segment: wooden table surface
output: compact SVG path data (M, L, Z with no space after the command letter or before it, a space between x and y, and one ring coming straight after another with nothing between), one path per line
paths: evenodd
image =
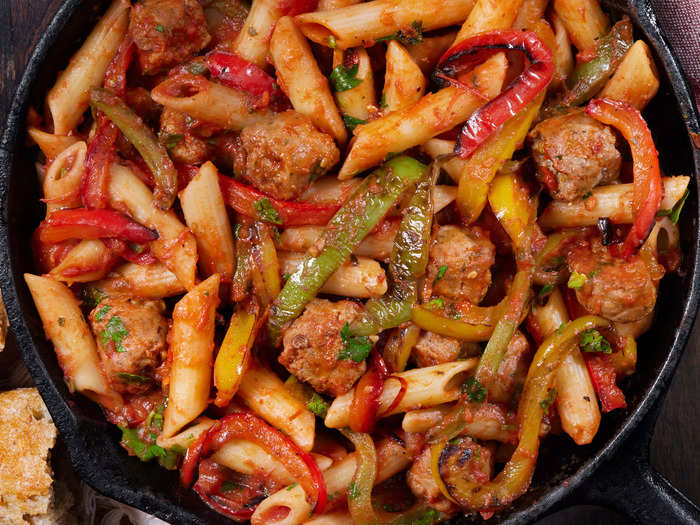
M700 332L697 323L665 401L652 441L651 464L668 479L672 484L696 503L700 505L700 484L698 480L698 460L700 413L696 404L700 396L700 354L696 351L700 345ZM3 0L0 4L0 19L2 23L0 34L0 114L3 128L6 113L20 76L23 71L31 51L42 31L60 4L61 0ZM569 508L540 521L540 525L582 525L587 524L616 525L630 523L625 518L607 509L588 506Z

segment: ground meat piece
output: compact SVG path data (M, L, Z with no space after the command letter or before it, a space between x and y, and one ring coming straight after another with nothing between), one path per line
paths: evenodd
M202 49L210 42L211 38L208 32L203 10L198 0L145 0L133 3L129 31L136 44L138 63L143 74L154 74L176 65Z
M209 150L205 141L198 137L193 135L187 125L187 116L184 114L169 108L165 108L161 115L160 126L160 141L165 144L173 160L188 164L200 164L207 160L209 156Z
M568 266L572 272L577 272L585 276L585 282L581 288L576 289L576 296L581 305L590 313L604 317L613 321L624 322L636 321L651 313L655 305L657 292L656 286L661 272L654 271L639 255L628 261L610 255L608 248L603 246L599 239L583 239L573 246L567 257Z
M345 323L351 322L362 309L357 303L347 300L334 303L327 300L317 299L308 304L302 316L297 319L284 334L283 343L283 350L279 357L278 361L300 380L309 383L316 391L336 396L342 395L351 389L354 384L366 371L366 361L356 362L351 359L339 360L338 355L344 345L340 333Z
M491 267L494 263L495 257L495 247L479 228L466 229L453 225L440 226L430 249L430 258L427 270L427 278L430 282L434 282L433 290L435 294L455 300L467 300L474 304L478 304L484 297L491 283Z
M305 190L314 179L324 174L339 161L340 154L331 136L317 130L309 118L294 111L290 110L263 121L245 127L240 134L240 151L235 160L234 168L237 175L241 175L261 190L277 198L287 200L296 198Z
M431 366L457 360L463 353L463 345L461 341L457 339L427 331L422 333L412 351L412 354L418 366L421 367Z
M515 393L524 385L532 355L530 345L527 339L520 331L516 331L507 348L504 356L499 366L497 373L497 378L490 393L490 400L503 403L510 403Z
M154 301L128 296L111 296L103 299L92 311L89 316L89 321L96 340L103 370L113 388L122 393L143 393L153 385L154 370L161 362L167 351L167 341L168 323L163 315L164 305L163 301Z
M430 461L431 461L430 448L428 447L423 450L415 459L406 475L406 482L412 493L417 497L425 501L433 508L442 512L451 512L457 508L453 504L443 496L432 475Z
M546 119L533 128L528 137L538 176L548 189L553 198L568 201L582 197L598 184L608 183L617 178L620 170L621 156L615 145L616 138L611 129L579 110L567 114Z

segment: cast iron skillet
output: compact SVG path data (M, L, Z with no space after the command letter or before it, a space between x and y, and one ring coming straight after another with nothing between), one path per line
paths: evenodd
M500 512L489 523L523 524L532 522L549 512L576 503L596 503L611 506L640 523L700 523L700 511L648 465L648 446L658 408L691 330L700 296L700 273L697 190L700 177L700 149L692 144L700 130L700 123L686 82L647 0L617 0L606 4L616 14L628 14L636 24L636 36L642 36L651 46L661 67L662 85L658 96L645 112L659 150L665 174L696 174L681 222L684 258L680 274L668 276L662 281L658 304L660 315L652 330L640 339L638 371L623 385L630 408L605 415L594 444L577 448L568 437L550 437L544 441L531 489L507 509ZM108 2L65 0L34 50L13 101L0 147L0 262L0 283L14 334L25 361L70 452L72 462L80 476L101 493L178 524L224 523L229 521L205 507L192 492L180 492L176 474L128 456L119 445L119 430L107 424L97 406L81 397L69 394L52 348L46 340L37 314L21 274L34 268L28 239L44 214L33 166L34 153L25 147L25 116L29 104L41 109L44 96L60 70L90 30ZM471 523L482 518L460 518L454 523Z

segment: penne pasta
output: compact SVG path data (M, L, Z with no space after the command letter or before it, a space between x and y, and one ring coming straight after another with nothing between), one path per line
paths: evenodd
M529 27L544 16L549 0L523 0L512 24L512 27L516 29L525 29Z
M156 86L151 92L151 96L154 101L166 107L188 115L193 118L231 130L239 130L248 125L264 119L270 112L267 108L255 109L246 94L209 80L200 75L195 76L188 73L182 73L168 78Z
M219 302L219 293L220 275L214 274L188 292L175 306L173 313L173 323L170 336L170 351L172 355L169 386L168 403L164 415L163 430L158 443L176 434L180 429L200 415L207 406L211 384L211 378L213 362L214 328L216 309Z
M116 209L124 210L138 222L158 232L159 239L150 244L153 254L170 270L175 274L182 285L189 290L194 287L196 278L197 252L196 242L192 232L181 223L173 211L164 211L154 207L152 193L144 183L127 168L117 164L112 164L110 172L109 195L112 206Z
M553 49L555 69L553 79L554 86L563 85L573 71L575 63L571 47L571 42L565 27L560 18L555 11L551 11L551 19L555 37L555 45Z
M633 222L633 183L602 186L593 189L590 197L569 202L559 201L551 201L539 217L539 225L546 230L596 225L599 218L608 218L615 224L628 224ZM660 210L670 210L684 196L690 179L686 176L662 177L664 189L664 196L660 205Z
M383 109L387 112L402 110L417 103L422 97L426 89L427 81L420 69L411 56L401 44L393 40L387 44L386 61L386 69L383 93Z
M478 359L467 359L462 361L450 362L433 366L414 369L394 374L394 376L403 378L406 382L406 390L402 400L388 413L383 413L393 402L400 390L400 384L396 379L388 378L384 384L384 388L380 397L378 413L383 417L416 409L437 405L456 400L460 394L459 386L465 378L466 373L472 370L477 364ZM334 399L328 411L325 421L325 425L330 428L342 428L348 425L349 419L349 413L355 391L354 389Z
M318 204L337 204L345 201L360 182L361 184L361 179L356 178L340 181L334 176L329 175L320 178L313 182L309 187L298 199L302 201L309 201Z
M254 412L269 423L283 432L296 442L298 446L307 451L313 448L315 428L315 417L302 402L297 399L285 388L284 384L273 371L252 365L243 375L237 396Z
M89 105L89 89L93 86L101 86L108 67L126 34L128 28L130 4L128 0L114 0L106 12L81 47L73 56L68 65L58 77L55 84L47 95L47 106L53 121L54 135L66 135L80 123Z
M421 42L406 44L406 50L425 75L431 74L443 54L452 46L458 31L448 31L435 36L424 37Z
M252 516L250 521L251 525L298 525L303 523L312 513L313 509L310 504L306 499L306 495L304 490L300 485L296 484L282 489L276 492L262 501L258 506ZM280 519L284 512L284 517Z
M243 439L232 439L222 446L212 457L214 461L236 472L252 475L264 478L270 478L281 484L293 484L294 479L284 466L257 444Z
M175 435L167 438L161 434L158 439L158 445L166 449L170 449L174 447L182 449L187 449L205 432L209 430L217 421L204 416L194 420L191 425L187 426Z
M473 69L474 81L484 95L484 98L456 87L451 86L425 96L415 105L400 111L396 111L378 119L356 128L349 152L338 174L341 180L349 178L378 164L390 154L401 152L424 143L434 136L449 130L465 120L489 98L495 97L500 91L504 79L507 63L504 55L500 53Z
M210 162L206 162L199 170L197 174L180 194L180 202L186 223L196 238L200 269L203 275L208 276L218 272L224 278L232 278L234 266L234 251L233 236L226 208L219 184L217 168Z
M611 98L626 102L641 111L656 94L659 88L659 82L658 73L647 44L638 39L627 52L614 74L608 81L598 96L602 98Z
M51 134L34 127L29 127L27 132L31 139L37 144L44 155L49 160L53 160L62 152L69 147L79 141L79 137L68 135L61 135Z
M476 439L506 443L513 442L516 428L515 421L515 413L507 410L504 405L491 403L483 403L475 410L471 412L462 433ZM414 432L425 433L440 423L454 407L451 403L428 408L409 411L405 414L402 423L402 429L407 432Z
M77 300L66 285L47 277L43 277L26 273L23 277L29 289L42 322L46 336L53 344L59 364L71 389L87 396L112 410L118 409L123 403L121 396L110 388L102 371L95 340L81 311Z
M377 104L375 92L374 79L369 56L365 49L360 48L347 51L336 49L333 54L333 69L345 64L344 56L347 52L352 62L351 68L357 65L358 69L355 78L361 81L358 85L352 88L334 92L341 113L358 120L365 121L370 117L370 108L376 108Z
M555 12L561 19L574 46L580 51L586 49L593 48L596 43L596 39L605 34L609 26L609 19L602 10L597 0L554 0L553 4Z
M413 24L418 20L423 31L428 31L457 24L465 20L473 5L473 0L374 0L369 2L328 11L318 11L297 16L296 20L301 30L307 38L319 44L344 49L361 46L369 47L378 39L395 34L400 30L410 30Z
M104 278L117 259L106 245L100 239L85 239L75 246L58 265L51 270L49 274L54 279L65 282L69 286L77 282L91 282Z
M330 10L337 9L361 3L361 0L319 0L318 4L317 11L325 11Z
M139 296L144 298L157 299L178 295L186 291L185 287L181 284L176 275L160 262L146 265L142 265L129 262L121 265L108 273L105 279L92 283L93 287L106 293L119 293Z
M250 11L233 45L233 51L238 55L262 68L266 67L266 59L269 48L270 37L277 22L283 14L281 8L283 4L276 0L256 0L251 3Z
M283 17L277 23L270 42L270 54L277 73L278 82L289 98L295 110L309 117L319 129L331 135L342 145L347 141L347 131L331 93L328 81L319 68L308 43L291 18Z
M421 146L421 150L433 159L443 155L452 153L454 150L455 141L435 138L429 140ZM458 183L462 172L466 164L465 160L455 157L445 162L440 166L445 170L452 180Z
M377 261L364 257L357 257L356 262L348 261L335 271L322 286L320 292L329 294L362 298L380 297L385 294L388 288L387 280L385 271ZM301 264L304 258L304 253L296 252L278 252L280 269L283 274L293 274Z
M455 39L455 44L460 42L478 33L494 30L505 29L510 28L513 24L524 0L477 0L473 8L466 19Z
M85 142L79 141L69 146L56 156L49 166L43 181L44 200L47 208L47 216L59 209L80 207L82 203L80 192L85 169L85 162L87 147Z

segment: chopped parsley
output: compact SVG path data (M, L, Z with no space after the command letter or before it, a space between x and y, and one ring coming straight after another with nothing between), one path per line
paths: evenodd
M445 304L443 298L435 298L425 304L425 306L431 309L440 308L444 308Z
M359 495L359 489L357 486L355 482L351 482L348 486L348 500L352 500L356 499Z
M116 374L119 378L128 383L138 385L143 385L148 383L152 380L148 377L124 372L121 372Z
M293 274L289 273L283 273L281 276L282 280L288 280L291 276Z
M552 404L555 401L557 393L557 391L554 387L554 389L550 389L547 394L546 398L539 403L542 410L546 411Z
M659 210L656 215L659 216L669 216L669 219L675 224L679 221L680 214L689 194L689 190L686 190L682 198L676 203L672 209Z
M166 31L163 25L158 24L156 25L155 26L155 30L162 33L165 33Z
M346 127L350 132L354 131L354 130L357 125L361 125L366 123L366 121L353 117L349 115L343 115L343 120Z
M100 334L102 345L105 346L111 341L114 343L116 351L121 353L127 350L121 345L124 340L129 334L122 321L121 318L115 315L107 323L104 330Z
M563 256L557 256L549 259L544 269L544 271L548 272L552 272L560 270L564 265L567 259Z
M334 35L330 35L328 38L328 47L330 47L332 49L336 49L337 47L337 45L336 40Z
M585 200L591 197L592 195L592 191L590 191L588 192L582 196L582 199Z
M437 274L434 280L433 281L433 286L440 280L443 278L446 273L448 269L447 265L441 265L438 270Z
M554 284L546 284L546 285L542 287L537 296L539 300L543 299L549 295L550 295L554 288Z
M427 512L416 521L415 521L413 525L432 525L439 517L437 511L434 509L429 509Z
M317 416L325 418L329 407L327 403L323 399L321 396L314 392L311 398L306 405L308 410Z
M244 489L244 485L231 481L224 481L221 485L221 489L219 489L223 492L238 492Z
M360 66L356 64L348 68L343 64L341 63L333 69L330 75L330 79L336 92L346 91L357 87L363 80L356 77Z
M288 491L290 491L294 489L298 484L299 483L295 482L291 485L285 489Z
M351 359L358 363L362 362L370 352L373 346L373 345L368 336L350 336L350 325L346 322L340 333L343 344L343 347L338 354L338 359L341 360Z
M108 305L103 307L96 313L95 318L97 321L101 321L106 314L111 310L111 306Z
M380 99L379 104L381 109L386 109L388 106L388 104L386 100L386 95L387 94L383 93Z
M145 424L146 428L153 426L158 429L162 430L164 420L163 415L166 405L167 404L163 403L155 410L151 410L148 415Z
M423 42L423 26L421 20L414 20L409 28L401 29L395 33L382 37L376 39L377 42L382 41L395 40L405 45L415 45Z
M610 344L600 333L600 332L594 329L589 329L584 331L580 340L580 347L585 352L595 352L609 354L613 352Z
M199 62L194 61L187 64L186 68L188 72L194 75L200 75L204 74L207 70L206 66Z
M263 198L259 200L254 202L254 207L262 221L280 225L283 223L276 209L272 205L268 198Z
M142 461L147 462L157 457L159 463L167 469L172 470L177 466L178 458L182 451L176 450L175 448L168 450L161 447L153 443L147 442L140 438L138 433L138 429L131 429L126 427L118 426L122 432L121 444ZM152 433L151 438L156 435Z
M567 284L568 288L575 289L580 289L585 283L587 279L586 275L575 271L571 275Z
M95 308L106 296L106 294L100 290L96 288L87 286L89 287L84 287L81 293L81 297L83 304L90 308Z
M167 149L172 149L176 147L183 139L185 135L179 134L168 134L164 140L164 144Z
M560 335L562 334L566 326L566 323L561 323L557 329L556 330L557 334Z
M463 393L467 394L468 399L472 402L483 402L486 398L487 392L484 386L474 377L469 377L462 386L461 389Z

